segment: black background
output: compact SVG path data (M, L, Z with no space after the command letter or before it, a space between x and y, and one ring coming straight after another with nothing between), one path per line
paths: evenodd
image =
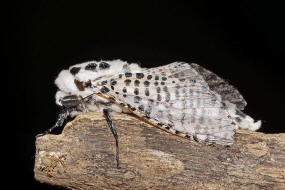
M10 75L1 83L10 86L12 93L8 93L4 101L13 102L8 107L11 133L3 135L10 139L12 133L13 140L7 140L5 146L9 151L5 155L13 164L7 177L17 179L9 186L34 187L43 189L56 188L36 182L33 178L34 146L34 136L44 131L53 125L59 110L55 104L54 96L56 89L53 82L59 71L74 64L90 60L102 60L120 59L130 62L138 62L144 67L151 67L163 65L176 61L195 62L222 76L239 89L247 101L248 105L245 112L256 119L261 119L264 123L260 131L267 133L274 133L285 132L283 122L284 94L283 74L284 52L284 32L282 28L284 21L283 6L277 1L241 1L229 3L212 1L155 1L148 3L144 1L108 1L102 2L90 1L54 1L40 0L12 2L2 12L5 29L2 29L4 46L4 64L10 67L4 74Z

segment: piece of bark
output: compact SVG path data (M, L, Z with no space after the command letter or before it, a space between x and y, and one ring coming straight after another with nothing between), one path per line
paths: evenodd
M238 130L235 136L235 143L229 147L215 145L211 146L181 138L167 133L145 123L133 117L123 114L116 115L112 117L119 136L120 158L121 169L116 169L115 152L115 140L102 114L96 113L88 113L77 117L71 122L67 123L60 135L49 134L36 139L36 150L34 171L36 180L41 182L73 189L220 189L285 189L285 134L267 134L242 130Z

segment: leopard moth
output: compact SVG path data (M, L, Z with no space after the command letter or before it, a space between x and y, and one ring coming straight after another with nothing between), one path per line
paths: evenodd
M249 116L242 112L247 104L242 95L229 83L210 71L194 63L176 62L163 66L152 68L141 68L138 64L125 62L120 60L114 60L110 61L91 61L71 66L68 70L62 70L54 82L58 88L56 95L56 104L64 108L60 114L55 125L45 133L51 132L55 128L61 126L65 118L69 116L73 117L77 115L88 111L104 113L107 122L116 140L116 155L117 167L119 167L119 157L118 136L115 127L112 123L110 114L123 113L132 113L156 127L175 135L189 139L210 144L214 143L225 146L233 144L233 137L236 129L247 129L255 131L259 129L261 125L261 121L256 122Z

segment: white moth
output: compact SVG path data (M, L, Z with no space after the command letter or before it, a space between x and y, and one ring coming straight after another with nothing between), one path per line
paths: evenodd
M247 129L255 131L261 127L261 121L256 122L250 117L242 112L246 105L246 103L239 91L215 74L198 65L193 63L175 62L164 66L153 68L142 68L136 64L130 64L117 59L112 61L92 61L79 64L72 66L67 70L62 70L55 81L58 88L56 95L56 103L61 106L65 107L64 111L60 114L56 125L47 132L49 132L54 128L60 126L65 118L69 115L74 116L87 111L98 112L104 113L117 144L117 167L119 167L118 162L118 140L115 128L112 123L109 113L132 113L140 117L148 120L148 122L159 128L175 135L208 143L214 143L222 145L229 145L233 143L233 136L236 129Z

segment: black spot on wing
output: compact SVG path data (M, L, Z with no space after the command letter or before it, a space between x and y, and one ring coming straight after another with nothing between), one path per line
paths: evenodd
M173 75L175 78L179 78L179 74L177 73Z
M163 89L164 92L168 92L168 87L166 86L164 86Z
M138 87L140 83L140 81L139 80L135 80L134 83L134 85Z
M148 75L147 78L148 80L152 79L152 75Z
M116 85L117 83L118 82L114 79L111 79L110 82L111 85Z
M130 79L126 79L124 82L126 86L129 86L131 82L131 80Z
M148 96L150 95L149 90L147 87L145 90L145 95Z
M160 94L157 94L157 100L160 101L161 101L162 98Z
M106 85L107 84L107 80L103 81L102 80L101 85Z
M139 103L140 102L142 98L138 96L135 96L134 99L134 103Z
M156 88L157 93L160 93L161 92L161 88L159 87Z
M132 77L132 73L127 72L126 74L125 72L125 77L127 78Z
M166 94L165 99L166 102L169 102L170 100L170 96L171 96L168 90L168 88L169 87L165 86L164 85L163 90Z
M165 81L167 80L167 77L162 77L162 80Z
M150 82L148 81L144 81L145 88L146 86L147 88L150 84Z
M141 111L144 111L144 107L145 106L141 105L137 108Z
M137 88L135 88L134 93L136 95L140 94L139 93L139 89Z
M150 119L150 112L149 111L145 111L145 116L143 116L147 119Z
M175 96L177 100L179 97L179 90L177 89L175 89Z
M171 96L169 92L166 92L166 96L165 101L168 102L170 101L170 96Z
M189 135L185 135L185 138L190 139L191 137Z
M138 79L142 79L144 76L144 74L142 73L136 73L136 78Z
M101 87L100 91L103 93L107 93L111 90L105 86L104 86L102 87Z
M108 98L113 101L116 101L115 98L114 98L110 96Z

